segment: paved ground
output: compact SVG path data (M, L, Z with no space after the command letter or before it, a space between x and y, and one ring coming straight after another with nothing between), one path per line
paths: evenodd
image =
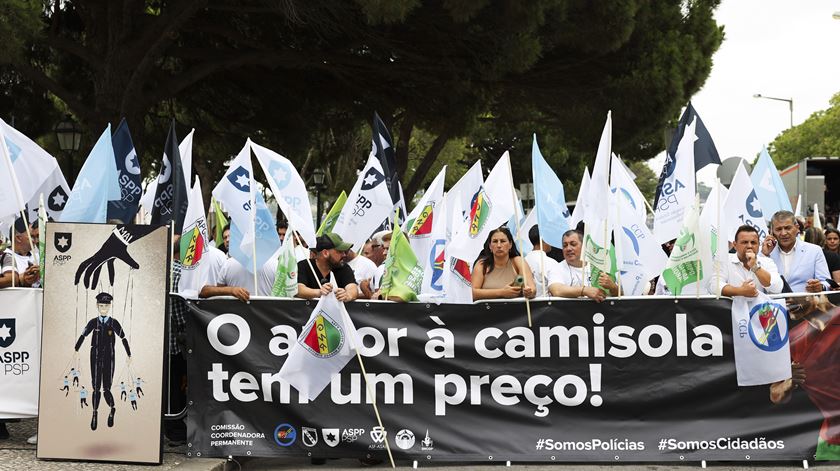
M36 422L33 418L16 423L8 424L12 439L0 441L0 470L19 471L49 471L80 470L103 471L149 471L153 470L196 471L254 471L307 469L311 471L322 469L357 469L361 467L358 461L349 459L330 460L324 466L312 466L309 459L295 458L290 459L242 458L230 462L220 459L186 459L186 446L175 447L165 446L163 463L160 467L57 461L40 461L35 458L35 446L26 443L26 439L36 432ZM633 464L615 465L582 463L566 464L525 464L513 463L512 469L519 471L661 471L673 470L686 471L701 470L700 463L658 465L654 464ZM785 463L753 463L746 465L739 463L707 463L708 469L715 471L793 471L803 469L801 463L789 462ZM491 465L472 465L461 463L436 463L432 465L420 463L418 469L428 471L482 471L504 471L505 463L501 462ZM810 469L821 471L840 471L840 463L810 463ZM397 467L411 470L412 462L397 462ZM385 463L372 469L384 471L389 468Z
M163 465L159 467L153 467L137 465L125 465L101 463L85 463L77 462L37 460L35 456L35 446L27 444L26 439L36 433L36 419L25 419L20 422L6 424L12 437L8 440L0 440L0 470L19 471L53 471L76 470L107 471L111 470L128 471L174 470L181 471L220 471L225 470L225 461L221 459L187 459L185 455L186 447L171 447L164 445Z

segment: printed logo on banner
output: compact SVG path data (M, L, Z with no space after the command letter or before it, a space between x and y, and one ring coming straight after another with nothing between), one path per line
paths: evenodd
M401 429L395 436L395 443L400 449L407 450L413 447L415 443L415 436L411 430L405 429Z
M295 442L297 437L297 433L295 428L289 424L284 423L277 426L274 431L274 440L278 445L283 447L287 447L291 445Z
M758 218L763 217L763 213L760 206L759 201L754 190L750 194L746 200L746 204L745 208L747 212L750 216L754 218Z
M379 426L374 426L370 432L370 436L373 443L368 447L371 449L380 449L385 448L384 442L386 437L386 432L384 428Z
M430 283L431 288L436 291L443 291L442 278L445 259L445 249L446 239L437 239L430 253L430 263L432 267L432 275Z
M12 345L16 337L16 319L12 318L0 318L0 348L7 348Z
M492 205L483 187L482 187L472 199L469 217L469 237L473 238L477 237L484 227L492 209Z
M336 447L340 443L341 439L340 429L336 428L323 428L321 431L324 441L328 446L332 447Z
M303 340L298 341L304 348L315 356L321 358L328 358L333 356L339 352L344 342L344 333L338 322L336 322L322 309L319 314L304 327L304 333Z
M452 261L451 268L452 273L461 278L462 282L466 284L471 284L471 270L469 266L465 261L458 259L452 258L451 261Z
M754 345L761 350L771 352L776 351L785 346L788 340L788 313L785 307L779 304L769 302L754 306L750 312L749 331L750 337Z
M342 440L346 443L353 443L365 433L365 429L344 429L342 436Z
M292 173L286 164L282 162L272 160L269 165L269 173L274 180L278 190L283 190L291 182L291 178Z
M318 442L318 438L317 429L308 427L302 427L301 432L302 438L301 436L302 442L306 447L311 447L315 446Z
M72 233L64 232L55 232L54 235L54 245L55 249L61 253L65 253L71 248L72 244Z
M423 451L430 451L434 450L434 442L430 437L428 429L427 428L424 439L420 441L421 447L419 448Z

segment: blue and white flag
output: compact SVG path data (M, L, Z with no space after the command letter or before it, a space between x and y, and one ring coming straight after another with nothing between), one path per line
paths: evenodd
M267 208L260 192L256 191L250 157L251 143L249 139L237 156L230 164L229 168L212 192L213 197L228 209L231 225L229 253L248 270L253 273L256 265L257 270L265 263L280 246L280 242L271 213ZM256 214L252 213L256 205Z
M760 292L754 299L735 295L732 304L732 327L737 380L739 386L751 386L767 384L787 379L791 377L788 313L784 299L772 299Z
M723 206L723 221L727 230L726 236L728 241L733 241L738 228L742 225L748 225L753 227L758 231L759 239L763 240L767 233L767 227L761 205L743 163L740 164L730 185L728 195Z
M686 128L685 132L673 157L666 153L666 162L664 166L661 179L662 185L654 210L654 233L657 240L660 244L679 237L686 211L694 203L695 189L695 161L694 157L695 147L694 143L696 139L695 130L696 121L692 121Z
M121 195L111 136L111 129L109 124L96 143L88 156L77 177L67 203L61 215L61 222L75 222L106 223L107 217L108 201L120 199Z
M760 154L757 162L753 169L751 176L751 180L762 209L765 218L768 222L774 213L781 210L792 211L792 206L786 190L775 165L766 148L763 148Z
M312 211L305 183L290 160L271 150L251 142L251 146L268 180L268 183L280 209L289 221L289 225L297 231L309 247L314 247L316 243Z
M114 152L119 184L121 189L121 198L108 202L107 220L118 219L126 223L131 223L138 209L142 193L141 182L141 170L138 157L126 121L122 119L112 137L112 144Z
M533 175L535 207L537 214L537 219L542 240L555 247L562 247L562 235L570 228L569 224L570 214L566 204L563 184L545 160L538 146L536 135L534 133L532 148L532 171Z

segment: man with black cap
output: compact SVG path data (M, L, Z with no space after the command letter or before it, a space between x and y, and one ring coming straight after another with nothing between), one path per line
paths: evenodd
M29 232L31 240L27 234L27 229L23 219L19 217L15 222L10 230L10 243L8 248L0 254L0 288L13 287L40 287L40 278L39 259L37 245L39 236L37 224L30 227Z
M121 324L115 319L110 316L111 305L113 297L110 293L101 292L96 296L97 308L100 315L90 320L87 324L75 345L75 351L78 352L86 336L91 334L90 363L90 369L92 376L92 389L93 393L92 406L93 410L91 424L91 429L96 431L98 419L98 407L103 391L106 402L110 407L110 412L107 423L109 427L113 427L115 411L115 402L111 390L115 364L115 339L119 335L130 362L131 353L127 338Z
M346 253L353 245L343 241L339 235L332 232L327 232L316 239L315 258L303 260L298 263L298 290L297 297L307 299L317 298L334 291L338 300L344 302L355 300L358 296L358 288L353 271L345 262ZM336 287L330 281L330 272L335 276Z

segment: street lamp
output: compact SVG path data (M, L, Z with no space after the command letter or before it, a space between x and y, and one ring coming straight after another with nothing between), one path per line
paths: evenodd
M75 172L73 162L73 153L79 151L82 134L80 129L70 115L66 114L64 119L57 124L53 129L56 135L60 149L67 156L70 181L75 181Z
M321 190L325 189L326 187L324 183L325 179L325 172L321 168L317 168L312 171L313 184L313 188L316 192L316 228L321 226L321 203L320 194Z
M765 96L761 94L754 94L753 97L756 98L760 98L772 100L779 101L787 102L789 104L790 116L790 127L793 127L793 98L781 98L775 97Z

